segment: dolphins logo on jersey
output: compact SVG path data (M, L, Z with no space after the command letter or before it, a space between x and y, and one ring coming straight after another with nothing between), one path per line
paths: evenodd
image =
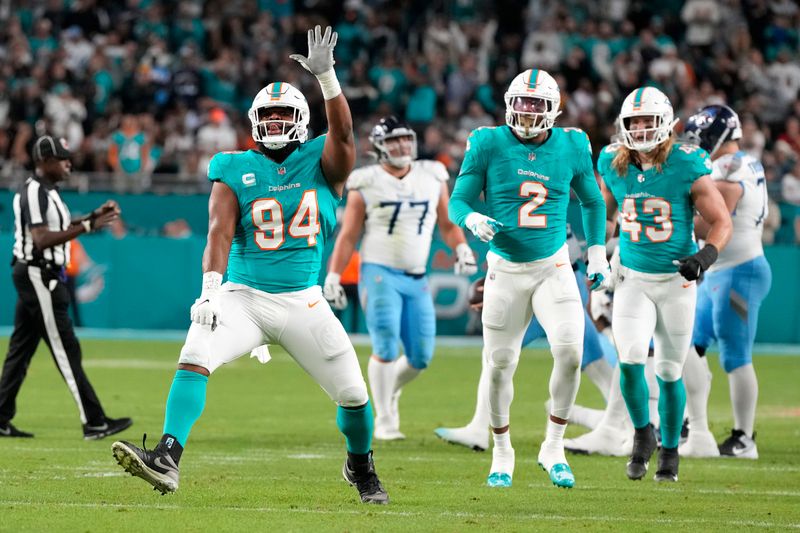
M660 144L668 140L678 119L673 119L673 107L668 97L661 91L653 87L640 87L631 92L624 100L618 121L620 139L624 145L630 149L645 153L651 151ZM635 117L653 117L653 123L650 127L631 129L631 119Z
M255 141L262 144L269 149L279 149L291 142L304 143L308 137L308 126L310 118L310 113L308 103L301 92L290 84L285 82L274 82L261 89L254 99L248 113L252 128L252 136ZM287 114L280 117L276 114L285 109ZM291 111L291 121L287 115Z

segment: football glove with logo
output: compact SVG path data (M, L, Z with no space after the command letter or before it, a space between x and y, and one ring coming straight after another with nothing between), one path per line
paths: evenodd
M484 242L488 242L492 240L495 235L503 226L503 224L491 218L476 212L472 212L466 217L465 226L477 237Z
M222 278L221 274L212 271L204 273L203 278L203 286L201 295L192 306L190 312L191 321L203 326L209 326L213 331L220 323L220 314L219 295Z
M323 295L324 297L334 309L341 310L346 309L348 301L343 287L340 282L341 278L340 274L329 272L326 277L323 288Z
M603 290L607 290L611 288L612 280L612 276L609 263L606 257L606 251L605 246L599 245L593 245L588 248L587 252L588 256L587 277L592 283L590 288L592 291Z
M477 272L477 265L475 255L469 246L465 243L461 243L455 248L456 257L456 261L454 265L454 273L457 275L471 276Z

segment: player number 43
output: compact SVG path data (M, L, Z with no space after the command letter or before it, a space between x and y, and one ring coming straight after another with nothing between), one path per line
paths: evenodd
M259 198L252 203L252 222L257 229L254 236L256 244L263 250L276 250L285 242L283 206L276 198ZM304 192L298 207L292 217L288 227L289 236L296 239L306 239L309 247L316 245L317 235L320 231L319 216L319 210L316 191L312 189Z
M653 214L653 220L659 227L646 225L643 232L650 242L665 242L672 236L673 224L671 220L671 204L664 198L655 198L646 198L642 203L642 211L646 214ZM642 230L642 223L637 221L638 215L634 198L626 198L623 202L621 212L621 231L628 232L631 242L640 242Z

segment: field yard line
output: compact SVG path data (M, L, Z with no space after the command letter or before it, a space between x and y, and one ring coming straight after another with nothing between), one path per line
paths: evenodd
M85 503L79 502L36 502L13 500L0 500L4 506L34 506L80 508L130 508L148 510L190 510L270 513L331 514L363 515L363 508L348 510L338 509L334 510L268 507L197 506L150 504ZM584 516L532 514L513 515L514 518L560 521L582 521L625 522L651 524L711 524L716 525L724 522L693 518L689 519L669 518L634 518L615 516L591 515ZM374 507L370 509L376 514L389 516L428 517L432 516L462 518L482 518L491 519L501 517L509 517L506 510L498 509L498 514L444 511L440 512L425 512L385 510ZM777 522L737 520L725 520L724 524L748 527L778 527L800 529L800 523L781 524Z

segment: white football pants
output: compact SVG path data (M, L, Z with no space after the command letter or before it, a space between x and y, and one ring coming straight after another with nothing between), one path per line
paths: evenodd
M509 424L509 413L514 391L513 377L519 358L523 336L534 314L547 334L554 360L549 389L552 401L551 415L567 420L575 399L580 381L580 366L583 348L584 320L580 296L565 244L558 252L548 258L526 263L510 262L491 252L487 253L488 269L484 292L483 323L484 355L491 370L489 391L490 421L492 427L499 428Z
M322 295L321 287L315 286L299 291L273 294L237 284L227 283L222 286L220 297L220 323L213 331L207 326L192 324L181 352L179 362L204 367L211 373L219 367L249 353L254 348L267 343L281 345L300 366L317 382L333 401L342 406L353 407L365 404L368 399L367 390L354 349L345 330Z
M696 305L696 281L689 282L679 274L650 274L638 272L622 266L619 270L623 280L617 285L614 296L612 327L620 362L631 364L645 364L651 339L654 341L654 352L655 374L665 382L673 382L681 377L684 363L691 343Z

